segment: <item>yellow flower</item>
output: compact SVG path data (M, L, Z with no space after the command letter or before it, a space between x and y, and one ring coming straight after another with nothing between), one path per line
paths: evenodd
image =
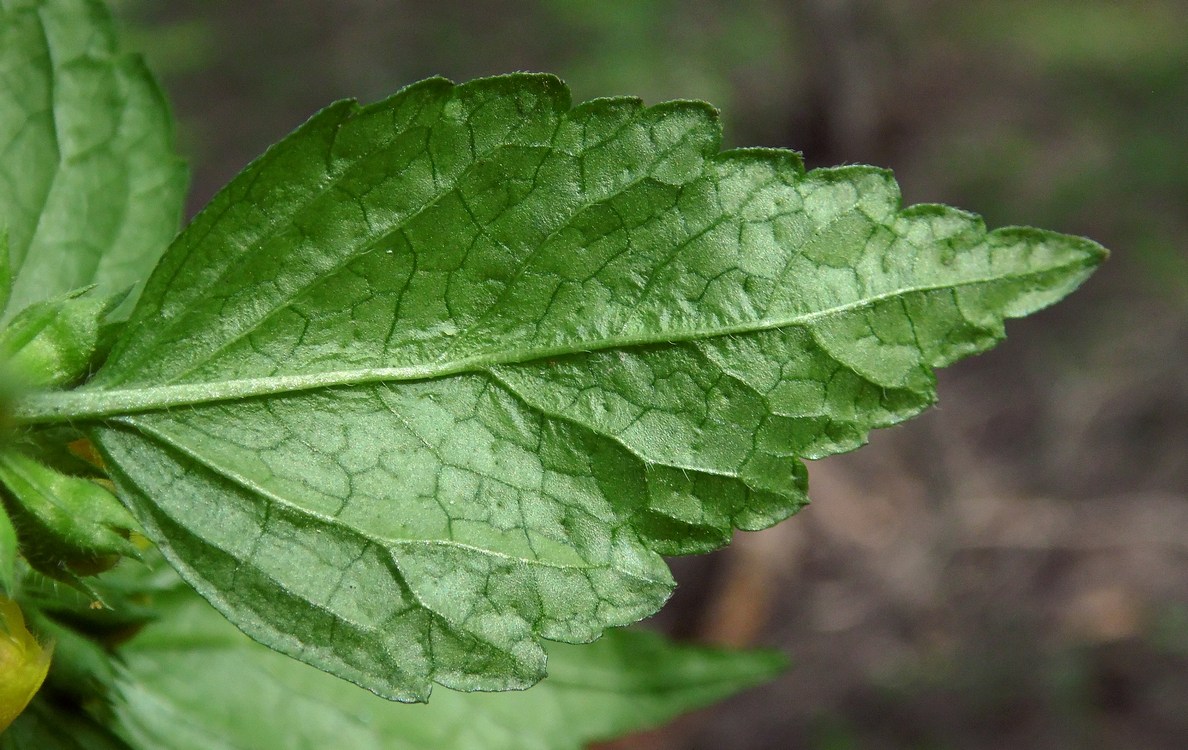
M24 709L40 687L46 676L51 659L52 647L43 648L26 628L21 612L14 602L0 597L0 732L4 731Z

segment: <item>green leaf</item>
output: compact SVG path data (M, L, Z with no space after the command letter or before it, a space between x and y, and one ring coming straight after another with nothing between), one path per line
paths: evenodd
M15 589L16 579L17 539L15 530L3 503L0 503L0 597L11 598Z
M7 227L0 225L0 312L5 311L11 291L12 278L10 262L8 232Z
M65 575L74 579L68 570L86 574L103 567L109 557L122 555L136 557L140 553L127 537L137 523L112 493L92 480L63 474L14 450L0 451L0 482L8 492L9 512L17 528L22 552L31 565L50 575Z
M111 19L99 0L0 0L0 157L0 225L7 225L13 282L6 312L0 311L0 321L37 301L93 284L106 296L141 282L177 230L186 183L186 170L172 148L172 124L163 97L139 57L118 54Z
M435 78L365 108L346 101L326 109L268 152L223 190L166 252L103 369L78 391L28 396L14 411L21 421L87 423L123 498L182 575L248 635L392 699L424 699L432 682L466 690L526 687L545 674L541 638L578 643L657 610L673 586L661 555L703 552L727 542L734 528L763 529L806 503L806 459L855 448L872 429L907 419L935 401L933 368L991 346L1003 336L1003 321L1055 302L1084 280L1105 252L1088 240L1017 227L989 232L975 216L936 205L904 209L890 173L863 166L805 172L796 153L770 150L720 152L716 112L704 103L674 102L647 109L634 99L603 99L572 108L564 85L549 76L511 75L456 86Z
M0 362L6 363L6 369L22 386L52 388L71 384L85 377L96 364L96 357L101 351L101 334L105 317L127 296L127 290L103 298L86 294L90 288L73 291L57 298L32 304L15 317L0 334Z
M54 643L53 659L45 683L45 688L60 696L67 696L79 703L105 698L108 691L114 686L115 668L112 652L90 637L34 609L29 609L28 614L30 625L43 641Z
M474 695L441 692L427 705L394 705L343 681L271 651L247 639L192 592L180 589L158 597L163 616L122 650L123 667L118 678L116 708L118 730L137 748L183 750L284 747L414 750L578 750L587 743L658 724L773 677L784 667L784 657L768 652L737 652L673 644L645 631L611 631L597 643L586 646L550 645L550 676L530 692Z
M131 750L130 746L105 727L73 706L59 706L39 695L0 737L0 750Z

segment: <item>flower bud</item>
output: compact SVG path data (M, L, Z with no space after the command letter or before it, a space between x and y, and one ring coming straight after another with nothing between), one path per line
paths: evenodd
M26 707L45 679L51 659L52 647L43 648L27 629L19 607L12 601L0 597L0 732L4 731Z

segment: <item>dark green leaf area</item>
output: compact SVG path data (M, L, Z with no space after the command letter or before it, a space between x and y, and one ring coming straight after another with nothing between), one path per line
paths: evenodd
M612 631L596 644L583 646L549 645L550 677L530 691L504 694L466 695L440 691L428 705L397 705L371 696L356 687L269 650L245 638L194 594L181 589L157 598L163 617L122 650L124 667L118 679L116 708L118 728L133 746L146 749L200 750L266 747L347 747L359 750L470 750L578 750L589 742L656 725L676 715L727 696L775 676L784 665L782 656L766 652L736 652L672 644L649 632Z
M10 599L15 592L18 549L16 531L9 516L4 504L0 501L0 595Z
M79 709L78 705L57 703L43 694L38 694L26 709L0 737L0 750L134 750L131 746L115 735L111 730Z
M24 570L20 585L20 602L22 607L34 609L39 614L36 625L40 632L44 630L50 640L57 638L58 630L67 629L105 649L110 649L129 638L147 623L156 619L157 613L151 606L151 594L157 587L144 560L154 563L157 556L151 552L134 562L127 561L86 580L91 591L85 592L62 584L57 580L31 570ZM168 579L168 585L173 586L175 575ZM60 661L55 653L55 665ZM97 606L97 599L105 606ZM78 661L89 661L88 657Z
M116 293L142 281L177 230L187 173L172 148L172 127L165 101L139 58L119 54L109 13L98 0L3 0L0 4L0 192L0 228L7 225L12 283L7 313L0 306L0 321L37 301L96 283L100 294Z
M987 230L975 216L935 205L903 209L890 174L861 166L805 173L795 153L767 150L720 152L715 111L702 103L674 102L647 109L632 99L597 100L571 109L564 85L549 76L512 75L460 85L431 79L370 107L334 104L271 149L224 190L167 251L102 370L77 391L29 397L16 412L22 421L86 420L123 497L172 563L219 609L261 641L392 698L424 698L432 681L463 689L521 688L543 675L541 638L581 641L658 609L672 585L659 555L707 551L726 542L735 528L761 529L795 512L807 499L804 460L858 447L871 429L902 421L935 401L933 368L989 347L1003 336L1003 321L1055 302L1084 280L1105 253L1090 241L1027 229Z
M107 692L113 685L115 676L113 654L95 640L76 629L63 624L35 610L30 610L30 622L38 637L45 642L54 644L53 658L43 689L61 699L68 699L81 704L89 701L104 700L108 697Z

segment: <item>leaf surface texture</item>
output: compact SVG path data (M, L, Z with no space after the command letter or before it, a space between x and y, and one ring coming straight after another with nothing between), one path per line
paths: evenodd
M549 645L550 677L529 692L464 695L442 691L427 705L394 705L331 676L270 651L244 637L192 592L179 589L158 596L163 617L125 648L116 690L117 725L133 747L146 749L203 750L268 747L347 747L357 750L470 750L578 750L590 742L649 727L775 676L784 665L783 657L766 651L738 652L673 644L645 631L612 631L593 646Z
M178 230L187 172L172 148L172 123L163 97L139 57L119 53L108 12L98 0L0 0L0 189L0 233L7 226L12 287L3 321L33 302L95 284L100 295L118 293L139 282Z
M1090 241L1028 229L987 230L973 215L934 205L904 209L890 174L866 166L804 172L797 154L774 150L720 151L716 112L703 103L677 102L646 108L633 99L602 99L571 107L565 86L552 77L521 74L461 84L429 79L367 108L347 101L328 107L246 169L179 236L158 265L104 368L80 390L26 398L19 419L87 421L121 495L182 575L242 629L269 645L396 700L423 700L432 682L470 691L526 687L545 675L544 639L581 643L657 610L673 585L662 555L704 552L726 543L734 529L764 529L806 503L804 460L858 447L871 429L907 419L935 401L933 368L992 346L1003 334L1003 321L1049 305L1076 287L1105 253Z

